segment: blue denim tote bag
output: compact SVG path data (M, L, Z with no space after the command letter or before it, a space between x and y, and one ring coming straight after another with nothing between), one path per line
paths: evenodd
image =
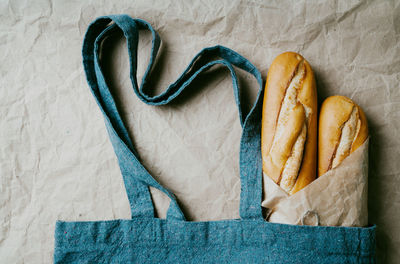
M56 221L54 263L61 263L375 263L375 227L362 228L309 226L299 226L269 223L263 219L261 206L262 190L262 172L260 146L261 116L263 85L261 74L249 61L234 51L222 46L206 48L196 55L181 76L160 95L152 96L146 93L146 87L160 44L160 38L148 22L138 19L133 19L126 15L117 15L97 18L88 28L83 45L83 61L88 83L99 107L103 113L108 133L118 160L130 204L132 219L122 220L75 222ZM152 105L166 105L178 96L196 77L201 78L200 73L215 65L222 65L228 69L232 78L235 100L238 107L239 117L243 130L240 145L240 175L241 185L240 208L240 219L203 222L191 222L186 220L173 193L159 184L142 165L122 120L103 74L99 58L102 41L116 31L122 31L126 39L129 52L130 70L132 84L135 93L144 103ZM239 84L233 65L250 73L257 79L259 87L257 98L250 111L246 112L242 110ZM149 30L152 35L152 46L150 60L140 88L137 83L136 74L139 29ZM166 219L155 218L149 185L164 192L171 200Z

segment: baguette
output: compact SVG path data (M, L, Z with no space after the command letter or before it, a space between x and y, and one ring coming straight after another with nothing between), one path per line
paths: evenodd
M364 143L368 136L368 130L367 121L364 113L360 107L347 97L343 96L331 96L324 101L321 107L319 121L318 162L318 176L322 175L326 172L336 167L349 155Z
M316 178L317 134L317 95L315 79L313 72L308 62L299 54L292 52L287 52L278 56L273 62L268 73L263 103L261 144L262 150L263 172L284 190L289 194L293 194L302 189Z

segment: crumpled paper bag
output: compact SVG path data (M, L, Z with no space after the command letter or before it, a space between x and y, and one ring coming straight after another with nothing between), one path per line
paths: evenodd
M362 227L368 225L368 210L367 206L368 190L368 144L369 138L357 149L352 153L337 167L327 172L293 195L288 194L270 178L265 173L263 176L263 197L262 206L267 209L266 219L270 222L299 225L343 226Z

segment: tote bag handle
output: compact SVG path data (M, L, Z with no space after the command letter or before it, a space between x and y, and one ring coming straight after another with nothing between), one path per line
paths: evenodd
M159 95L152 96L147 93L152 70L160 45L160 37L148 22L140 19L133 19L127 15L112 15L100 17L90 24L85 36L82 49L83 63L87 81L99 107L103 113L107 130L119 163L131 209L132 218L154 218L154 208L149 190L149 186L155 187L165 193L171 200L166 219L185 220L185 217L177 202L175 195L169 190L158 183L140 162L138 154L132 143L127 130L120 116L113 98L102 71L99 58L102 41L108 36L118 31L122 31L126 39L129 57L131 82L135 93L144 103L151 105L166 105L175 98L202 72L215 65L221 65L227 68L231 75L235 99L238 108L240 124L243 128L240 145L240 178L241 184L240 213L241 219L262 219L261 207L262 183L261 147L260 145L262 96L263 92L263 81L260 73L257 68L246 59L231 49L221 46L216 46L203 49L196 55L178 79ZM233 65L253 75L257 80L259 87L256 100L251 109L248 113L244 113L240 99L240 89L237 76ZM137 81L137 54L140 29L150 30L152 37L152 44L150 60L140 86ZM198 70L193 70L194 65L201 60L202 64ZM217 55L220 59L214 60Z

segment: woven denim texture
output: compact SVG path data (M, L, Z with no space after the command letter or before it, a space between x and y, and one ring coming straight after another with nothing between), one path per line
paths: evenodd
M103 114L109 136L118 160L131 208L132 220L123 220L76 222L56 221L54 263L61 263L375 263L375 226L366 228L298 226L269 223L263 220L261 208L262 184L261 148L260 142L263 83L260 72L246 59L239 54L225 47L217 46L204 49L196 55L181 76L162 93L156 96L148 96L146 87L160 44L160 38L148 22L138 19L133 19L126 15L115 15L97 18L89 27L85 36L82 53L85 72L89 86ZM131 79L134 92L144 103L152 105L166 105L179 95L203 71L215 65L222 65L228 69L232 78L235 100L238 107L239 119L243 129L240 145L240 178L241 182L240 219L204 222L190 222L186 220L173 193L161 186L141 164L103 75L99 58L101 44L104 39L117 31L122 31L127 41ZM253 75L258 81L259 89L256 101L248 113L242 111L240 99L240 89L234 66L246 71ZM150 62L139 88L136 77L138 39L140 29L149 30L153 36ZM166 219L155 219L149 186L157 188L165 193L171 200Z

